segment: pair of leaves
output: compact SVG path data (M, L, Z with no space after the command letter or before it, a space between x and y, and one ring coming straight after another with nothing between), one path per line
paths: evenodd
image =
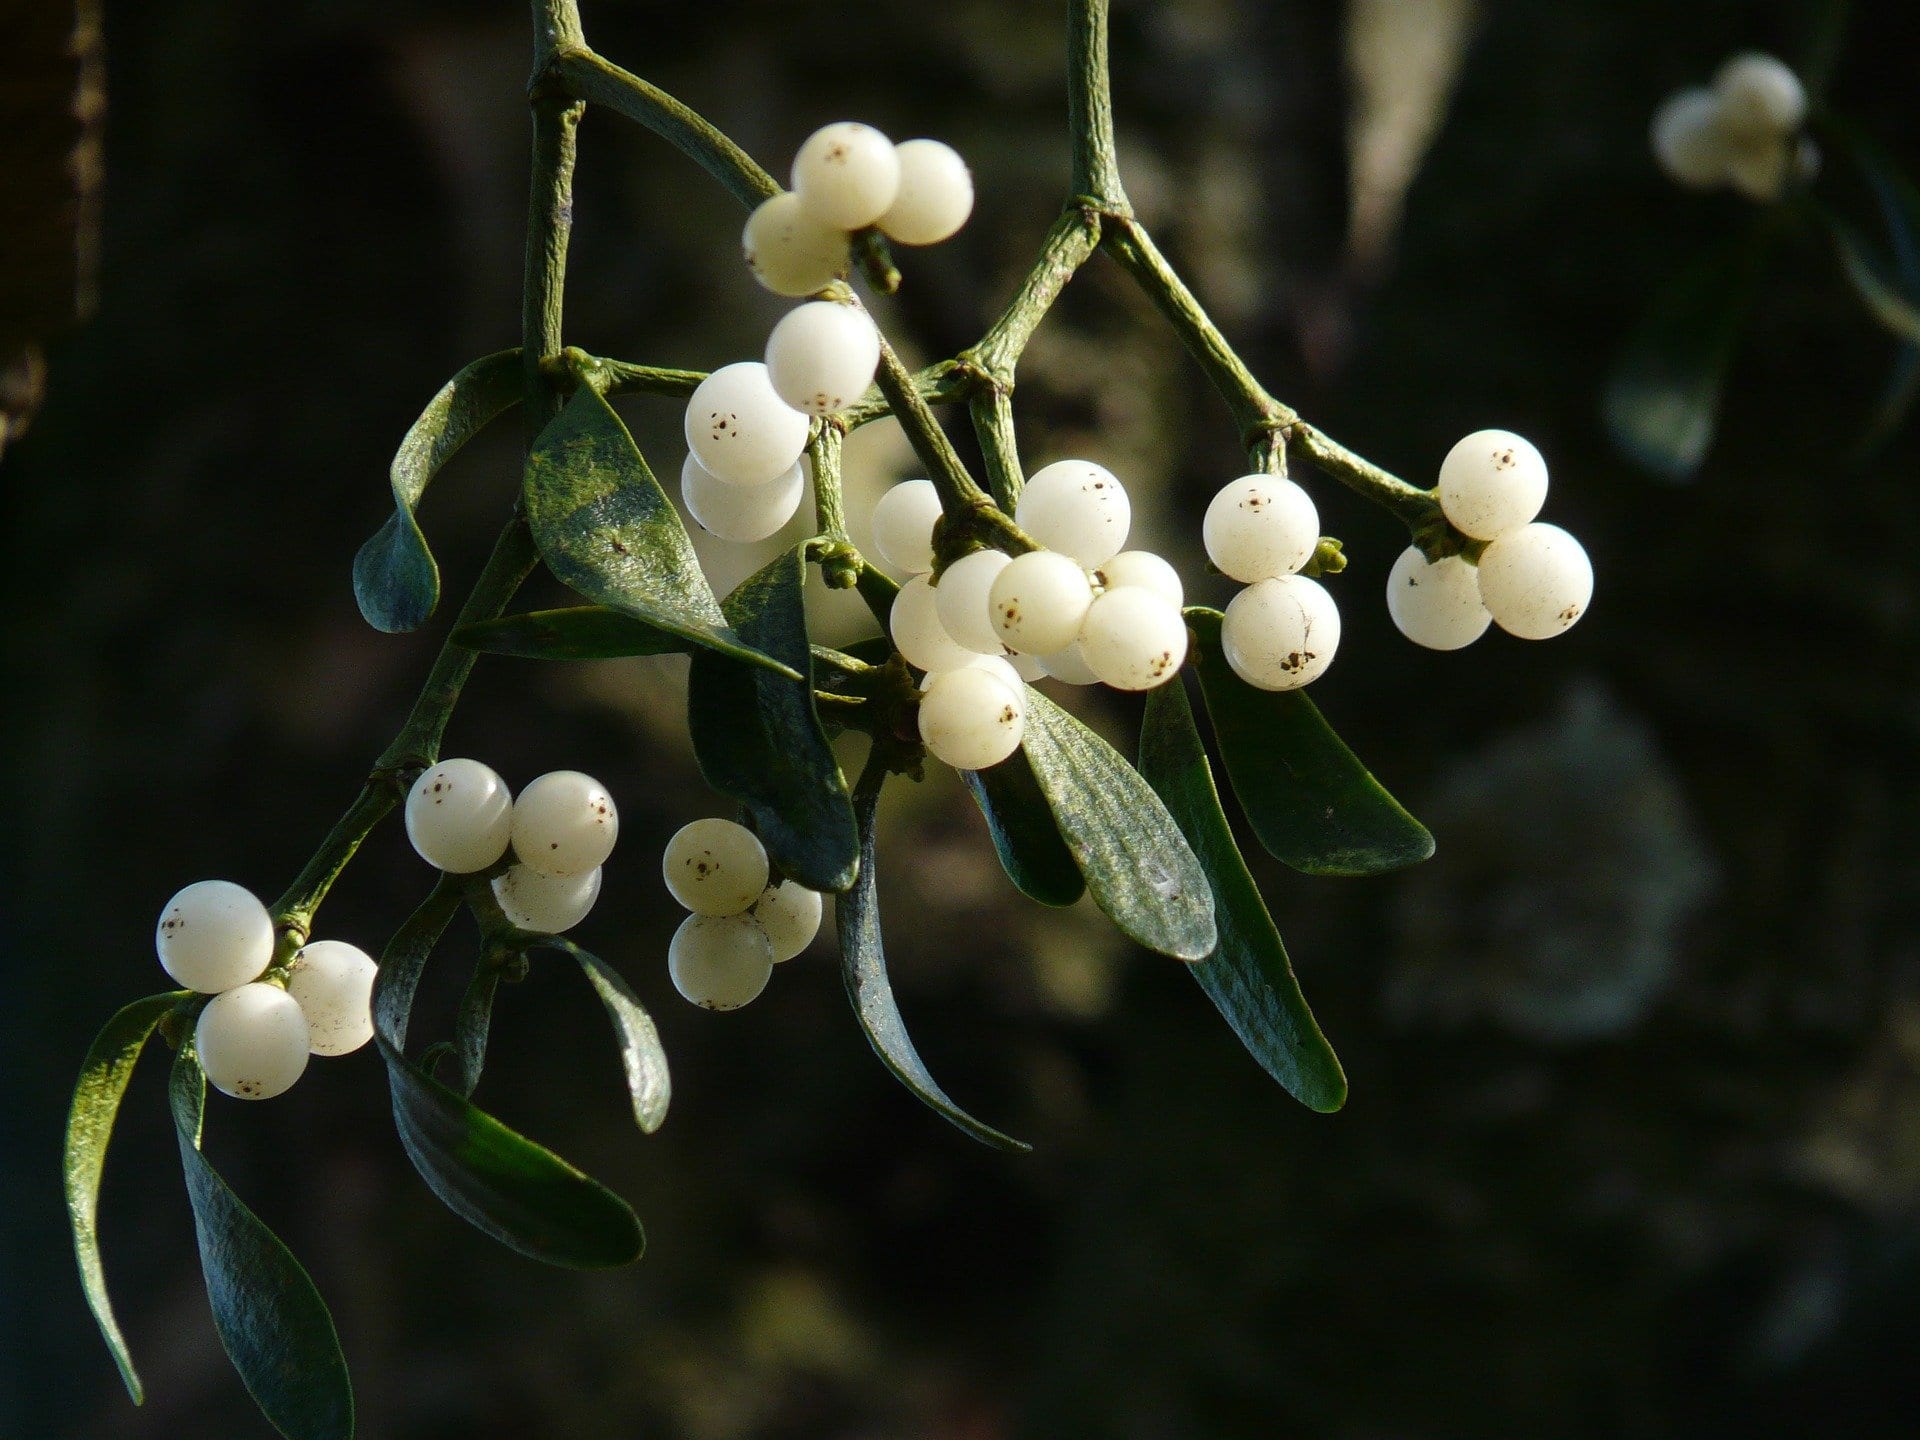
M423 964L461 903L456 883L445 880L395 935L384 952L374 999L376 1041L388 1066L396 1128L407 1153L424 1180L454 1213L514 1250L547 1263L576 1268L600 1268L627 1263L642 1254L645 1240L637 1217L623 1200L552 1152L512 1130L407 1058L404 1052L408 1019ZM666 1096L664 1079L652 1093L663 1110Z

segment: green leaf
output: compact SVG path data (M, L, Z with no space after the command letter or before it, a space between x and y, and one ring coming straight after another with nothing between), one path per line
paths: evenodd
M853 887L835 900L835 914L842 958L843 976L857 1020L883 1064L913 1094L968 1135L995 1149L1026 1153L1032 1147L978 1120L960 1108L931 1077L908 1035L890 985L882 943L875 864L875 815L886 770L871 757L853 796L861 841L860 865Z
M1756 228L1736 241L1705 254L1657 290L1616 361L1603 393L1602 414L1613 440L1628 456L1663 478L1688 480L1701 465L1714 437L1726 378L1767 248L1767 232Z
M450 1048L456 1068L456 1079L452 1087L464 1096L471 1098L484 1068L494 1005L500 977L498 968L490 962L484 962L475 970L455 1015L454 1040ZM438 1074L433 1067L422 1065L430 1073Z
M576 960L603 1003L615 1027L635 1119L643 1133L653 1134L665 1120L671 1091L667 1058L653 1021L624 979L601 958L560 937L551 937L539 946L566 953Z
M1060 833L1096 904L1123 933L1143 946L1178 959L1196 961L1213 953L1217 940L1210 889L1199 862L1158 796L1120 755L1078 721L1029 686L1023 749Z
M1161 797L1193 847L1211 882L1220 941L1215 955L1189 968L1256 1061L1303 1104L1323 1113L1337 1110L1346 1102L1347 1082L1337 1058L1318 1026L1300 990L1280 936L1246 866L1224 814L1184 686L1178 679L1149 692L1141 738L1140 771Z
M1257 838L1270 853L1297 871L1326 875L1369 875L1394 870L1429 858L1434 850L1433 836L1388 793L1352 753L1302 691L1268 692L1245 684L1229 668L1220 644L1221 612L1192 606L1184 612L1197 641L1191 666L1199 679L1228 778Z
M1825 227L1844 274L1872 319L1891 335L1909 345L1920 344L1920 304L1893 274L1893 264L1875 253L1859 233L1833 213L1822 208L1815 211Z
M583 384L535 440L526 462L524 492L527 517L541 554L557 579L587 598L722 654L798 678L794 669L743 642L730 630L700 568L684 528L623 423L593 387Z
M193 1212L204 1279L217 1331L231 1361L262 1413L289 1440L347 1440L354 1432L352 1387L332 1318L307 1273L272 1231L234 1194L200 1150L206 1083L189 1037L181 1045L173 1065L170 1094L186 1185Z
M986 820L998 856L1009 878L1022 893L1044 905L1063 907L1075 903L1085 891L1084 881L1028 763L1021 755L983 771L961 771L961 777Z
M135 1405L143 1401L143 1388L113 1311L104 1276L97 1227L99 1193L108 1147L122 1098L141 1053L164 1016L180 1002L191 999L191 992L179 991L153 995L125 1006L108 1021L89 1048L73 1093L65 1136L63 1169L66 1201L76 1256L86 1300Z
M363 546L353 562L353 583L356 598L364 617L376 629L390 633L417 630L432 614L439 596L439 571L414 513L432 478L469 439L522 398L523 377L519 349L497 352L470 363L446 383L407 432L389 469L395 512Z
M568 661L589 660L672 653L688 653L697 647L683 637L601 605L518 613L462 627L452 634L454 643L483 652L513 657Z
M708 785L746 806L770 858L783 873L811 890L840 893L853 882L861 849L846 785L816 711L812 691L812 663L803 607L804 551L797 549L784 553L737 588L725 601L724 611L742 639L794 669L800 679L735 665L716 655L695 655L689 678L689 727L696 758Z
M404 1054L408 1016L424 962L460 903L457 883L444 881L395 935L383 955L374 996L375 1039L387 1063L397 1132L417 1170L447 1207L480 1230L530 1258L571 1268L602 1268L628 1263L641 1255L645 1240L636 1216L623 1200L564 1160L503 1124L412 1062Z

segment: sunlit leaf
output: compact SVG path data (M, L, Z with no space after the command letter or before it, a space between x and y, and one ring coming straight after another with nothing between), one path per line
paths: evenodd
M654 1133L666 1118L671 1091L667 1059L654 1023L623 977L600 958L564 938L552 937L541 944L571 956L579 965L603 1003L614 1026L636 1122L644 1133Z
M1148 698L1141 740L1140 771L1161 797L1193 847L1211 883L1220 942L1214 955L1189 968L1253 1057L1298 1100L1316 1110L1330 1112L1343 1106L1348 1091L1344 1073L1301 993L1280 936L1246 866L1224 814L1183 684L1177 680L1155 689Z
M1394 870L1428 858L1434 851L1433 836L1392 797L1357 759L1303 691L1269 692L1246 684L1231 671L1220 645L1221 612L1191 606L1185 613L1196 640L1191 665L1199 679L1228 779L1256 836L1270 853L1291 867L1310 874L1365 875Z
M456 644L487 653L524 658L570 661L689 652L697 647L684 637L604 606L584 606L518 613L460 628L451 636Z

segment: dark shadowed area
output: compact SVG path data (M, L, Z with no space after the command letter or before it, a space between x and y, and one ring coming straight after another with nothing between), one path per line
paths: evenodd
M1648 157L1646 118L1663 96L1745 47L1803 59L1827 7L1810 3L1128 0L1113 13L1120 153L1134 203L1268 387L1346 444L1422 486L1460 434L1498 424L1535 439L1553 467L1548 515L1586 540L1600 577L1592 615L1552 645L1493 635L1457 655L1417 650L1391 628L1381 590L1405 530L1305 468L1327 530L1346 541L1341 660L1312 694L1357 752L1438 838L1432 862L1383 879L1312 879L1247 852L1353 1090L1344 1112L1311 1114L1260 1072L1177 961L1129 949L1089 906L1047 911L1015 894L951 771L887 790L877 874L897 992L924 1058L955 1100L1035 1151L993 1154L924 1109L882 1070L850 1016L828 935L737 1015L695 1011L669 985L660 845L685 820L731 810L702 787L684 731L686 661L483 662L447 739L519 783L560 767L605 779L623 810L604 900L577 937L624 972L658 1021L674 1068L673 1114L657 1136L636 1133L599 1001L551 956L502 995L481 1101L632 1199L651 1247L636 1267L584 1275L537 1267L441 1209L399 1151L376 1055L318 1064L277 1103L209 1102L207 1152L308 1266L340 1325L367 1440L869 1440L1910 1436L1920 1396L1920 894L1920 566L1911 534L1920 424L1854 457L1894 356L1812 233L1785 235L1753 299L1716 444L1693 483L1661 481L1611 448L1599 404L1611 358L1657 285L1752 220L1745 200L1677 191ZM382 637L361 622L348 581L353 551L387 514L386 461L419 406L468 358L517 343L526 175L526 16L513 4L107 0L98 307L47 346L44 407L6 451L6 765L0 944L9 1002L0 1059L0 1434L41 1439L269 1436L215 1339L156 1057L134 1078L106 1178L102 1231L109 1274L149 1400L130 1406L80 1298L60 1204L58 1145L73 1071L112 1009L159 988L152 917L182 883L222 875L272 896L295 874L395 729L444 629ZM775 173L815 125L847 116L952 142L974 167L979 208L954 242L899 255L907 283L876 311L911 360L954 354L996 314L1057 211L1066 183L1062 4L967 0L932 5L602 4L585 9L595 47L698 107ZM1138 539L1176 559L1196 600L1229 598L1199 549L1199 515L1245 459L1227 414L1141 295L1096 257L1027 352L1015 407L1026 460L1098 458L1132 488ZM614 115L584 124L567 335L594 353L697 369L756 354L782 308L739 265L739 208L693 164ZM1905 165L1920 163L1910 6L1855 4L1829 95ZM506 421L461 454L422 509L451 595L463 594L515 489L521 434ZM432 878L390 822L328 901L321 931L378 950ZM848 446L855 495L917 470L895 427L875 426ZM637 397L618 404L660 473L679 472L680 405ZM1139 704L1080 693L1072 705L1130 751ZM464 958L449 946L417 1013L450 1016ZM722 591L763 557L701 542ZM823 605L820 635L856 639L860 610Z

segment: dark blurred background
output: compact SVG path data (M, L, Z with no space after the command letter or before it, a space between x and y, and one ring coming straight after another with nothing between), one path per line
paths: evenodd
M397 1149L376 1058L320 1063L279 1103L211 1107L210 1152L313 1272L341 1327L368 1438L1083 1437L1910 1436L1920 1395L1920 982L1912 812L1920 789L1913 427L1868 464L1845 458L1891 357L1812 242L1780 251L1738 358L1721 441L1692 486L1653 481L1611 452L1596 418L1604 371L1634 312L1685 257L1749 221L1743 201L1675 191L1646 154L1652 106L1741 47L1802 59L1820 12L1810 3L1122 0L1114 17L1122 157L1133 198L1262 377L1338 437L1423 485L1459 434L1498 423L1539 442L1555 477L1547 515L1587 540L1601 577L1593 615L1559 643L1420 652L1390 629L1379 590L1405 535L1324 481L1308 480L1349 553L1342 659L1313 694L1359 752L1437 833L1439 857L1406 876L1340 883L1252 861L1353 1087L1343 1114L1310 1115L1258 1071L1178 964L1127 949L1088 909L1048 913L1015 897L951 775L889 790L880 878L899 997L931 1067L963 1105L1036 1144L1016 1158L979 1149L893 1085L854 1027L825 941L736 1016L691 1010L670 989L658 846L684 820L722 810L691 765L674 662L482 666L448 740L521 783L550 767L592 770L621 798L624 837L582 941L621 967L657 1015L675 1068L674 1115L657 1138L634 1134L598 1003L576 976L545 965L503 997L482 1101L632 1197L652 1242L638 1267L584 1277L523 1263L443 1212ZM135 1078L106 1179L107 1267L151 1398L130 1408L81 1303L60 1210L57 1153L68 1087L92 1031L122 1001L158 989L151 917L179 884L216 874L277 894L393 730L440 634L378 637L356 615L348 561L386 511L384 468L402 428L445 377L474 354L515 343L525 165L526 16L507 3L107 3L98 307L48 345L45 407L5 456L8 559L0 1160L0 1432L25 1437L267 1436L211 1331L157 1063ZM883 318L922 359L976 338L1046 230L1065 180L1061 4L603 4L586 7L595 45L700 107L777 172L810 128L845 115L955 143L974 165L981 202L959 240L902 257L908 283ZM705 367L755 353L782 304L745 280L731 201L651 136L599 113L584 127L568 334L602 354ZM1225 415L1140 298L1096 260L1030 350L1017 403L1029 463L1080 452L1111 462L1135 493L1141 539L1174 555L1203 599L1197 516L1241 462ZM1831 96L1908 162L1920 155L1908 4L1856 5ZM511 422L463 454L425 506L451 593L462 593L516 481ZM389 826L327 904L321 930L377 949L429 878ZM660 471L678 472L677 406L622 402ZM910 473L899 435L877 426L852 447L862 486ZM450 951L420 1015L449 1013L462 958ZM1124 737L1136 712L1095 700L1099 724ZM719 586L757 562L715 555Z

